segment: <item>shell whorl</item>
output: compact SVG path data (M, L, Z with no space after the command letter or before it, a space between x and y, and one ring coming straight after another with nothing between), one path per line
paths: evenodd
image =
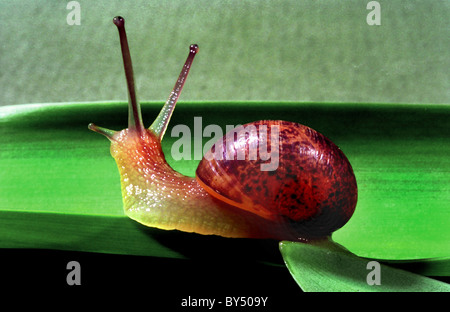
M357 198L356 180L351 165L342 151L326 137L309 127L296 123L284 121L259 121L242 126L246 128L252 124L258 131L245 131L245 139L235 140L230 144L230 136L225 136L215 144L209 153L199 164L196 174L198 181L212 195L234 206L262 216L267 219L292 226L303 237L318 237L328 235L342 226L349 220L355 209ZM277 126L279 130L279 144L278 160L272 162L278 163L276 170L261 171L261 164L268 162L259 158L255 160L240 160L230 157L238 153L237 149L251 150L251 145L258 141L261 135L260 126ZM268 135L268 147L272 146L272 136ZM222 154L217 153L218 148Z

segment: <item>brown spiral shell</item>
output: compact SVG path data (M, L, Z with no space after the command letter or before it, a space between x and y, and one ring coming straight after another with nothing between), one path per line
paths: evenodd
M299 237L312 238L327 236L344 225L350 218L354 212L357 200L357 185L353 170L346 156L334 143L323 135L308 127L294 122L276 120L274 121L259 121L243 125L244 132L240 136L235 132L230 132L217 142L201 161L196 172L197 180L211 195L227 203L283 225L286 230ZM267 152L278 159L270 159L278 165L274 170L263 171L261 165L270 162L264 154L265 149L260 150L256 160L251 160L250 151L257 144L261 144L261 136L267 128ZM235 157L240 152L245 152L245 159ZM278 155L272 151L273 146L278 147ZM271 137L277 128L278 137Z

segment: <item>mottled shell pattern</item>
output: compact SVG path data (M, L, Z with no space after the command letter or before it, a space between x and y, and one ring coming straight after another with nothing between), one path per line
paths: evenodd
M357 200L357 189L356 180L351 166L346 156L336 145L323 135L308 127L297 123L277 120L278 121L258 121L243 126L244 135L240 135L243 139L230 138L230 134L225 135L208 153L215 156L206 155L197 168L196 175L199 182L211 195L239 208L259 215L274 222L285 223L287 227L292 227L298 234L309 238L325 236L342 227L350 218L354 212ZM277 138L271 135L265 135L268 141L267 146L270 154L270 147L278 146L278 153L271 153L279 157L278 161L270 160L278 165L274 170L261 171L261 164L269 162L261 159L249 160L248 152L252 150L252 142L260 142L260 126L266 126L263 130L278 127L278 143L273 145L270 141ZM237 160L238 150L246 150L246 160ZM219 157L216 150L221 143L223 156ZM235 143L226 145L231 140Z

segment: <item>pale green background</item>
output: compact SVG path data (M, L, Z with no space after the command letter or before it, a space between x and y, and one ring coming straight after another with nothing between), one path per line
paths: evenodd
M111 22L113 16L122 14L126 19L140 100L166 100L187 54L189 43L199 43L200 51L181 99L190 101L211 100L249 100L343 102L431 103L450 103L449 53L450 49L450 1L381 1L381 26L368 26L365 19L368 13L366 0L342 1L315 1L283 0L261 1L243 0L215 1L208 0L192 1L179 0L165 1L93 1L81 0L81 26L69 26L66 21L68 1L0 1L0 105L45 102L65 102L119 100L127 100L116 27Z

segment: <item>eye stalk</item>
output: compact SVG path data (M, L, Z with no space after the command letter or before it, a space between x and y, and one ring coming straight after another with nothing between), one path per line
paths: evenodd
M119 34L123 61L127 85L128 89L129 109L129 113L128 128L136 130L140 136L144 131L143 121L142 121L140 105L137 99L132 63L125 27L125 22L124 18L120 16L113 17L113 23L117 26Z
M113 22L118 28L121 46L124 67L128 89L129 103L129 113L128 130L136 130L137 134L142 136L144 129L140 106L136 94L133 69L125 28L125 22L124 18L120 16L115 16ZM197 44L192 44L189 48L189 54L177 81L169 97L161 111L149 129L155 134L161 142L168 125L176 104L180 95L191 67L193 60L199 49Z
M120 42L128 92L128 106L129 110L128 119L128 130L134 133L142 137L146 130L143 124L140 105L137 99L132 62L125 27L125 19L120 16L113 17L113 23L117 26L119 34ZM172 91L168 99L155 120L149 128L149 129L161 142L168 125L176 104L180 95L193 62L195 56L198 52L199 48L197 44L191 44L189 48L189 54ZM100 127L92 123L87 126L91 130L106 136L109 140L114 141L114 135L118 132Z
M168 99L157 117L150 127L150 129L159 139L161 141L163 137L168 125L176 104L180 95L188 75L195 56L198 52L199 48L197 44L191 44L189 48L189 54L182 69L180 74L170 95Z

